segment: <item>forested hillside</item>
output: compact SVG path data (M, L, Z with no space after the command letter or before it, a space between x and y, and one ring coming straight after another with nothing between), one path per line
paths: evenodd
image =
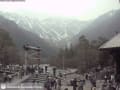
M80 31L78 35L74 36L72 41L73 43L77 43L77 39L78 40L80 36L85 35L87 39L91 40L95 40L100 37L104 37L108 39L112 38L113 36L120 32L120 10L113 10L115 11L111 11L104 14L97 18L92 22L87 27Z
M85 72L94 67L96 67L100 65L104 67L104 66L111 65L112 63L112 59L111 59L109 54L107 53L109 52L102 52L98 50L99 46L103 44L103 43L107 41L108 40L102 37L101 37L96 40L90 41L86 38L87 37L83 35L83 36L80 37L78 41L78 44L74 46L70 45L72 46L69 48L66 47L65 49L60 49L60 50L59 54L55 57L52 58L56 58L53 60L55 61L51 63L54 65L56 65L61 68L63 67L63 62L66 69L68 67L74 68L78 68L80 72Z
M17 25L14 21L6 19L4 16L0 16L0 28L4 29L7 33L8 32L13 41L17 48L18 48L22 51L23 49L23 45L30 44L30 45L37 46L41 47L42 50L41 57L45 57L44 58L51 56L55 51L55 50L48 42L41 38L36 34L32 32L28 31L25 30Z
M12 39L11 39L9 35L5 30L1 29L0 30L0 63L5 64L14 64L23 62L21 61L19 56L18 51L16 48L15 44L14 44Z

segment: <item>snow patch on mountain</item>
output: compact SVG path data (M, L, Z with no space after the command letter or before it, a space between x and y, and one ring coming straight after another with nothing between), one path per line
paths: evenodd
M66 40L64 41L69 40L74 36L76 35L84 28L86 28L84 27L88 25L86 23L88 22L82 22L78 20L62 18L56 17L58 18L50 17L43 19L35 18L28 16L24 16L19 14L11 13L0 13L2 15L6 18L15 22L17 22L15 23L26 30L33 32L39 35L41 39L42 38L45 39L51 42L57 42L63 40L61 41Z

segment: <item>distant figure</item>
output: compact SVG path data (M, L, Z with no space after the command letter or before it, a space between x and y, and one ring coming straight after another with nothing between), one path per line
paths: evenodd
M57 86L57 78L58 77L54 78L55 82L55 87L54 85L55 89L56 90Z
M115 79L114 75L112 74L110 78L112 79L110 80L113 84L115 80Z
M59 72L59 77L62 77L63 76L61 72Z
M107 84L107 75L106 76L105 74L104 79Z
M8 81L11 82L12 80L12 75L10 73L8 76Z
M5 73L3 73L3 82L7 82L7 74Z
M91 76L90 81L92 85L92 88L95 88L96 86L96 80L93 76L92 78Z
M76 90L77 86L77 79L75 77L72 83L73 85L73 90Z
M61 82L61 79L59 77L57 81L58 89L59 90L61 90L61 84L62 86Z
M54 66L53 71L53 75L55 78L56 74L56 68Z
M55 81L54 78L50 78L52 79L50 81L52 90L53 90L55 85Z
M89 77L87 73L85 76L86 80L88 80L88 76Z
M84 80L80 80L78 87L78 90L83 90L83 85L84 87L85 81Z
M44 69L42 67L41 69L41 73L44 73Z
M35 70L35 76L38 77L39 73L39 71L37 70Z
M107 84L105 81L102 86L102 90L106 90Z
M45 90L52 90L51 87L51 82L48 76L46 83L45 81L44 86Z
M48 66L45 66L45 73L47 73Z

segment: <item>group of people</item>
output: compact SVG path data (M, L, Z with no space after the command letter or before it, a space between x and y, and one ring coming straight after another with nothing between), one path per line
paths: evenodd
M52 77L48 76L46 82L45 81L44 86L45 90L61 90L61 84L62 86L61 82L61 78L56 77Z
M112 74L108 75L106 74L104 77L104 82L102 86L102 89L104 90L108 89L106 90L116 90L116 84L115 79L115 75Z
M11 80L15 78L22 79L23 77L23 76L31 74L31 75L34 74L37 76L41 73L47 73L47 66L43 67L41 67L38 65L27 65L27 67L24 65L15 65L9 64L11 65L3 65L5 66L1 65L0 66L1 75L2 79L1 82L7 83L5 82L10 82L13 81Z
M20 77L18 78L22 78L24 75L25 70L23 66L15 65L13 65L9 64L11 65L3 65L5 66L1 65L0 68L2 80L1 82L7 83L5 82L11 82L13 78L14 80L15 76L16 78Z
M85 80L81 79L83 80L77 80L77 78L75 78L69 82L71 83L71 86L73 86L73 90L83 90L83 88L85 84Z
M22 79L24 75L31 74L32 76L32 74L36 75L36 77L41 73L48 73L48 66L42 67L38 65L29 65L26 67L23 65L10 65L2 66L1 64L0 68L2 72L3 70L2 75L3 73L3 82L11 82L14 77L17 77ZM86 81L90 81L90 82L92 86L91 90L96 90L97 85L96 84L96 83L98 79L95 72L91 73L86 73L84 76L83 74L84 78L85 79L80 79L80 80L76 78L75 78L71 81L71 85L73 88L73 90L83 90L84 84L85 86ZM51 76L47 76L47 78L44 84L44 86L45 90L61 90L62 82L62 75L60 72L59 75L56 75L56 69L54 66L53 71L53 75ZM115 78L114 73L110 74L112 73L106 73L102 79L104 81L102 85L102 90L116 90L115 82ZM101 71L97 72L97 74L101 73L99 72ZM65 90L68 90L68 88L65 88Z
M83 76L83 78L74 78L71 82L72 87L73 85L73 90L84 90L84 85L86 88L85 84L86 86L86 83L90 82L91 86L90 85L90 90L98 90L96 89L101 88L101 90L116 90L116 86L117 88L115 81L115 77L114 73L110 73L106 72L106 74L102 77L104 78L99 79L97 76L97 74L100 74L100 72L96 74L95 72L88 72L90 73L85 73ZM96 82L99 81L101 82Z
M89 79L92 85L92 88L94 88L96 90L97 86L98 84L99 85L100 84L96 82L98 81L102 81L102 86L98 86L99 87L101 87L101 90L116 90L116 86L115 77L114 71L112 70L107 69L102 76L101 72L102 70L98 72L94 72L93 74L88 74L86 77L86 79ZM101 78L100 79L100 77L101 77ZM91 89L91 90L92 90L93 89Z

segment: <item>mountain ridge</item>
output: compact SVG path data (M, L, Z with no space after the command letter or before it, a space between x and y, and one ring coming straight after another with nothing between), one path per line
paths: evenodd
M83 29L83 30L78 33L80 34L77 34L74 38L73 36L72 43L77 43L78 40L80 36L85 35L87 39L88 38L90 40L95 40L99 38L99 37L103 37L104 38L109 39L115 35L116 35L116 32L120 33L120 29L119 31L120 27L120 10L113 10L115 11L111 11L102 15L94 20L93 22L88 25L89 26Z
M10 13L6 13L2 12L1 15L2 15L8 19L13 21L17 23L16 24L25 29L26 30L33 32L39 35L39 37L40 37L47 40L49 42L51 42L55 44L59 45L61 42L64 43L68 42L74 35L78 34L80 30L81 30L89 24L89 22L81 21L76 19L72 19L66 18L68 19L61 17L48 17L44 19L40 20L32 17L25 16L21 16L18 14ZM59 44L57 44L58 42Z
M42 39L36 34L29 31L27 31L20 27L13 21L7 19L2 16L0 16L0 28L4 29L6 31L10 34L10 36L13 40L17 47L21 50L23 49L23 45L28 44L34 45L35 46L39 46L43 49L42 53L43 54L41 55L46 57L53 54L52 52L56 51L55 50L53 46L52 46L46 41Z

